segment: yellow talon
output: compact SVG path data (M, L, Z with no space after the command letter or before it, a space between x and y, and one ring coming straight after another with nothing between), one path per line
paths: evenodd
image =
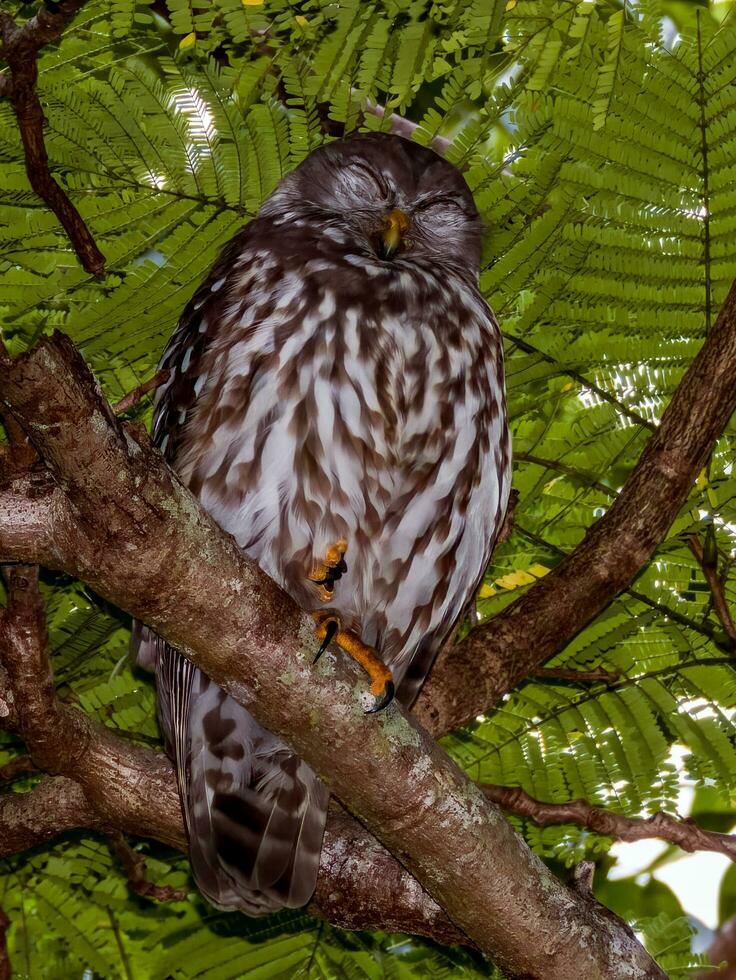
M337 567L347 551L347 541L343 539L339 539L336 543L327 549L325 560L325 564L330 568Z
M369 714L381 710L388 705L393 698L395 689L392 674L374 650L357 637L355 633L342 629L338 616L330 611L311 613L317 624L315 631L317 639L321 641L321 646L315 658L315 663L332 641L364 668L371 680L370 692L374 699L374 706L368 709Z
M344 557L347 550L347 540L340 539L326 550L324 561L318 564L313 565L312 570L308 578L318 586L318 591L321 601L326 602L332 599L335 583L347 569Z

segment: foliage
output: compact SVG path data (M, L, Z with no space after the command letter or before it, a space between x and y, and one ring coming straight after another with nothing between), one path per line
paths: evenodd
M504 326L519 505L512 538L498 551L480 594L480 614L491 617L572 549L615 497L714 318L735 272L736 24L725 4L598 0L211 0L167 0L168 23L144 0L93 0L72 24L59 47L42 53L40 82L52 169L84 215L109 262L102 281L83 273L56 222L26 184L19 138L8 103L0 103L0 310L9 347L18 352L52 329L63 329L79 344L112 400L150 375L180 312L221 246L256 210L281 177L329 133L388 124L360 111L368 99L415 119L422 143L438 133L453 138L449 158L464 167L488 230L480 283ZM730 566L736 533L733 430L728 430L658 553L635 584L557 658L560 666L619 670L622 679L613 686L527 682L473 727L448 736L446 745L474 778L516 786L550 802L582 796L632 814L674 809L684 779L704 789L725 830L736 791L736 677L707 589L684 538L714 525L727 599L736 600ZM103 843L82 835L4 865L0 902L13 921L10 949L20 977L403 977L491 976L491 970L469 955L398 937L342 933L300 913L257 922L215 912L198 900L158 909L130 896ZM76 583L48 575L45 584L57 680L86 710L132 737L158 744L152 687L125 659L129 623ZM639 926L673 977L693 962L676 897L634 880L612 884L599 873L601 898L634 921L655 910L660 917ZM590 856L609 867L608 842L571 827L542 828L516 820L530 845L561 871ZM182 883L187 864L154 844L143 843L156 881ZM735 913L733 874L724 881L722 915ZM7 738L0 746L0 764L20 749Z

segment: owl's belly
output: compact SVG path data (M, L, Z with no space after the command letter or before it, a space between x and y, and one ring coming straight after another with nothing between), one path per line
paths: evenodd
M381 651L399 679L422 641L440 643L454 622L488 557L493 513L503 490L489 472L483 479L481 471L463 508L455 507L457 493L477 438L474 405L453 407L453 424L449 432L440 424L440 416L409 414L388 426L384 413L374 415L349 387L335 389L327 379L316 378L310 401L283 402L260 441L240 438L229 454L233 461L225 477L227 489L204 482L201 502L247 553L306 610L329 607L339 613L345 625ZM326 605L308 575L333 543L341 539L348 541L347 570L336 584L331 600ZM416 450L402 456L408 445Z

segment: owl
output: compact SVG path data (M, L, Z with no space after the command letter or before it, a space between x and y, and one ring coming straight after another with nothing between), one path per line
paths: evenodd
M449 637L481 580L505 514L510 484L510 448L505 401L500 330L478 287L482 222L461 172L431 150L397 136L373 133L353 136L318 147L278 186L252 221L224 248L210 275L188 304L160 362L170 375L156 396L153 440L187 486L242 550L313 616L321 645L354 657L366 668L366 710L381 710L394 695L410 706L444 641ZM210 903L256 915L305 904L315 888L328 796L325 785L282 739L269 732L197 668L144 627L137 627L133 637L140 663L155 667L161 725L168 751L175 761L195 880Z

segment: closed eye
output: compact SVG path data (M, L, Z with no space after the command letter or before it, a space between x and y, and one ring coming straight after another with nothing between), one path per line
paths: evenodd
M352 162L350 169L367 188L371 190L378 196L383 199L388 199L390 195L388 185L382 176L360 162Z
M441 207L446 208L450 208L460 212L465 213L463 205L456 199L450 196L434 196L418 203L414 208L415 212L426 212L432 209Z

